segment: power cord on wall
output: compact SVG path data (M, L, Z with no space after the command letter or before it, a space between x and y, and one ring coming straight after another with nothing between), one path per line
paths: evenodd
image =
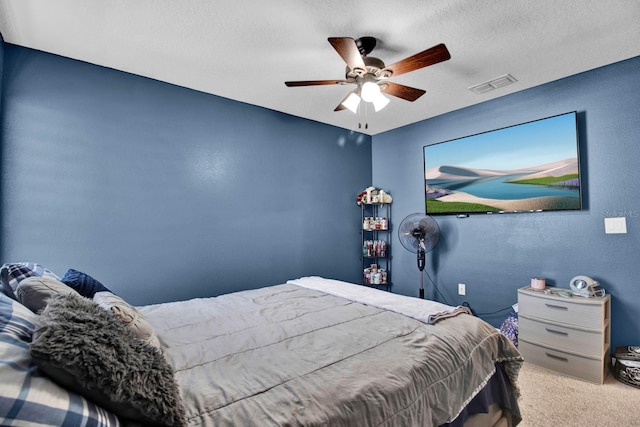
M446 298L444 296L440 291L438 287L427 271L426 272L426 268L424 271L427 275L431 283L433 284L434 288L447 305L450 305Z
M513 308L513 306L511 305L507 307L501 308L495 311L490 312L486 312L476 313L470 306L466 301L462 303L462 306L469 308L474 316L480 316L493 315ZM436 283L425 269L424 271L437 292L438 294L447 305L451 305L440 291Z

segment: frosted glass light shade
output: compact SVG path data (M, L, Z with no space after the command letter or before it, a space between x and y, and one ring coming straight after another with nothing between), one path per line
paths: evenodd
M370 82L366 82L362 85L361 94L362 99L367 102L373 102L380 93L380 87L376 83L368 81Z
M341 104L354 113L357 113L357 110L361 99L358 95L353 92L342 102L343 103Z
M390 101L389 98L386 97L380 93L378 95L372 102L373 103L375 112L377 112L384 108Z

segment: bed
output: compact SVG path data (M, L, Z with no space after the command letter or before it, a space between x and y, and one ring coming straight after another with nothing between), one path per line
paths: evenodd
M70 343L60 358L103 339L117 313L95 300L97 295L111 293L105 288L89 294L71 284L77 294L55 295L35 313L8 296L2 295L5 330L11 317L23 317L22 360L6 349L15 347L15 337L1 340L0 382L12 385L3 389L0 416L1 425L26 425L42 402L33 403L26 397L36 388L67 396L47 403L66 416L71 412L88 422L71 425L292 426L516 426L519 422L517 376L523 360L509 339L465 309L407 297L327 278L305 277L278 285L207 298L135 307L125 333L117 329L106 348L117 347L119 352L150 358L150 366L168 365L168 369L149 378L148 367L137 368L127 359L122 372L114 374L118 390L108 390L108 384L97 384L94 378L114 369L117 359L89 374L73 372L80 365L100 365L102 360L89 359L91 363L72 361L60 378L60 367L50 368L60 360L53 360L51 340L41 343L49 331L51 336L70 335L68 322L78 322L76 311L87 310L88 321L79 322L85 328L101 315L93 306L105 314L105 324L88 332L82 328L83 345ZM29 382L6 366L14 364L30 371ZM147 405L122 409L123 401L134 402L142 394ZM132 397L122 396L141 385L146 383L147 389ZM130 334L132 316L144 325ZM96 349L96 359L104 359L105 348ZM55 318L56 307L62 317L75 313L72 318ZM142 407L147 417L137 417L136 411ZM105 388L108 392L96 395L95 388ZM87 334L97 334L86 344ZM75 383L67 381L70 373L75 377ZM159 387L165 391L153 397Z

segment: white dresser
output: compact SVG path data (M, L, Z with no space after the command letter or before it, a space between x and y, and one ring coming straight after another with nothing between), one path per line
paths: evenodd
M599 384L603 383L607 373L610 354L610 296L587 298L576 296L571 297L561 296L557 293L566 289L547 288L547 293L527 287L518 289L518 333L519 349L526 361L570 376Z

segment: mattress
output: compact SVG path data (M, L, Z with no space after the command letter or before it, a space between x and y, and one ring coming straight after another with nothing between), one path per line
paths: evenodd
M487 323L459 309L350 284L321 278L308 278L279 285L207 298L139 307L154 328L162 344L166 358L174 368L186 410L189 426L438 426L455 421L473 399L484 389L499 367L512 391L517 394L516 379L523 359L511 342ZM361 297L372 292L372 300ZM396 297L395 305L385 302ZM338 295L342 287L347 294Z

